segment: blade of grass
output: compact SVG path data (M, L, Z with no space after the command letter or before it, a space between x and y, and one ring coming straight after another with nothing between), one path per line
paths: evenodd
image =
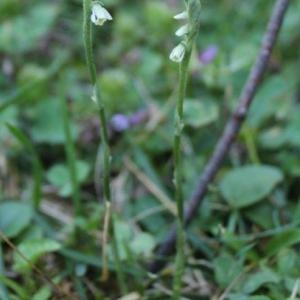
M11 124L6 124L6 126L12 135L23 145L25 149L27 149L30 154L32 158L33 169L34 185L32 195L32 206L37 210L39 206L41 201L41 193L42 195L41 189L43 173L43 168L39 158L38 154L29 138L19 129Z
M22 287L12 280L2 275L0 275L0 283L2 283L4 284L17 294L19 298L18 299L22 300L26 300L30 299L30 295L27 293L26 289L22 288ZM4 298L2 299L4 300ZM7 299L9 299L8 297Z
M71 124L68 109L67 100L65 96L62 96L61 103L61 107L63 118L64 131L65 139L65 149L70 176L71 180L72 190L72 196L75 212L76 217L80 216L82 213L81 198L78 180L78 176L76 166L76 156L74 142L72 136L70 124ZM63 84L60 85L63 92L65 90ZM62 78L61 81L63 83Z
M5 269L3 257L3 253L2 244L0 240L0 298L3 300L9 300L9 297L8 292L6 287L5 282L1 281L1 278L5 276Z

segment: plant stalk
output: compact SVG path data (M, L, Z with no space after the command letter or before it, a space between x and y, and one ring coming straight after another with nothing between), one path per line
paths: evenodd
M174 292L173 299L180 299L181 293L181 279L184 271L185 259L184 253L185 243L184 220L184 206L182 186L183 184L182 156L181 149L181 141L182 133L184 125L183 114L183 106L186 93L187 80L188 72L188 67L191 55L191 51L189 48L186 53L184 58L180 64L179 69L179 87L175 113L175 129L173 149L174 161L174 175L175 193L175 197L177 208L177 249L175 267L175 274L173 284L173 290Z
M102 181L103 193L106 210L103 239L103 256L102 280L107 280L108 276L108 266L106 248L107 246L108 234L110 234L112 241L112 250L116 267L118 283L122 294L126 294L127 290L124 274L122 268L118 248L118 243L115 232L114 223L114 219L111 215L111 192L110 185L111 163L110 145L109 144L108 130L105 107L101 97L100 86L96 79L96 69L93 56L91 21L90 22L91 0L83 0L83 30L85 49L87 65L89 70L91 80L95 90L95 98L98 109L98 114L101 126L100 130L101 138L101 142L103 146L103 179Z

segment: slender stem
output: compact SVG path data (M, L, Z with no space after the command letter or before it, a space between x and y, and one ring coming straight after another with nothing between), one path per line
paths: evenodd
M91 23L90 18L91 4L91 0L83 0L83 13L84 17L83 24L83 29L86 58L91 80L95 90L95 95L101 127L100 131L101 135L101 140L103 148L103 179L102 183L104 200L106 209L106 216L105 221L108 225L106 226L103 241L103 266L102 279L104 280L108 278L106 247L108 237L108 233L110 233L112 240L112 248L119 286L122 294L126 294L127 288L118 250L117 240L114 225L114 219L110 212L111 202L110 176L111 170L111 158L108 133L108 129L105 108L101 96L99 83L96 79L96 69L93 57Z
M87 65L89 70L90 75L93 86L96 82L96 70L93 56L92 29L91 27L92 25L90 21L91 4L91 0L83 0L83 33L85 52Z
M210 159L201 175L197 180L197 184L186 207L184 217L185 225L188 225L192 220L196 213L198 208L206 193L209 185L213 180L221 165L233 142L237 136L257 90L266 69L280 29L282 25L284 17L290 1L288 0L277 0L274 6L273 12L268 24L268 25L257 60L251 71L241 94L238 106L232 116L226 125L222 135L219 140ZM161 258L174 252L176 237L176 227L173 226L157 253L158 259L152 262L149 267L150 271L155 272L159 271L164 265L165 261L161 259Z
M116 268L117 273L118 281L122 294L126 294L127 290L124 274L121 265L120 257L119 255L114 225L114 219L110 212L111 202L110 176L111 170L111 158L109 142L107 122L104 105L101 100L101 96L100 92L99 83L97 83L95 87L96 91L96 100L98 107L99 117L101 125L101 135L103 150L103 183L102 181L104 199L106 208L106 213L108 216L108 226L107 230L110 234L112 238L112 247ZM107 277L106 272L106 264L106 242L107 238L105 236L103 246L103 265L104 263L102 278L104 279Z
M175 198L177 206L177 237L178 235L177 244L176 262L175 265L176 268L173 285L174 294L173 299L180 299L181 289L181 280L184 270L185 260L184 251L185 243L184 220L184 205L182 188L183 180L182 160L181 145L181 139L182 131L184 126L183 113L183 108L184 100L186 93L187 80L188 70L188 66L190 59L191 51L187 51L183 60L180 64L179 71L179 85L178 96L176 105L175 118L175 129L173 150L174 154L174 174L175 194Z

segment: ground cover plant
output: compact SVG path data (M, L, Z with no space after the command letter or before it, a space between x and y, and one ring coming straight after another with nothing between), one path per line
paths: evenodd
M132 299L300 299L299 217L300 137L300 49L300 2L291 0L261 1L226 0L222 1L190 0L142 1L106 0L102 2L73 0L69 1L2 0L0 6L0 299Z

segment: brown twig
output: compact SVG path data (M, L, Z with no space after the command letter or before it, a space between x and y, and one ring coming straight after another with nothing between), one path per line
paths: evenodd
M285 13L289 4L289 0L277 0L274 6L272 14L268 24L266 32L263 39L262 45L255 64L251 71L241 94L238 106L227 124L218 142L212 155L199 179L194 191L185 209L184 219L185 221L185 226L189 224L195 215L198 207L202 201L209 185L213 180L238 133L249 109L251 103L257 90L267 66L280 29L282 25ZM164 266L165 262L163 258L173 253L176 240L176 226L174 225L169 232L166 238L160 247L157 252L157 259L150 264L149 269L152 272L157 272Z
M73 295L70 293L65 291L51 279L48 275L44 273L34 264L22 253L6 235L0 230L0 242L2 238L4 242L13 250L14 250L17 255L21 257L21 259L25 261L30 267L44 282L48 284L55 294L57 298L55 299L61 299L78 300L77 296Z

